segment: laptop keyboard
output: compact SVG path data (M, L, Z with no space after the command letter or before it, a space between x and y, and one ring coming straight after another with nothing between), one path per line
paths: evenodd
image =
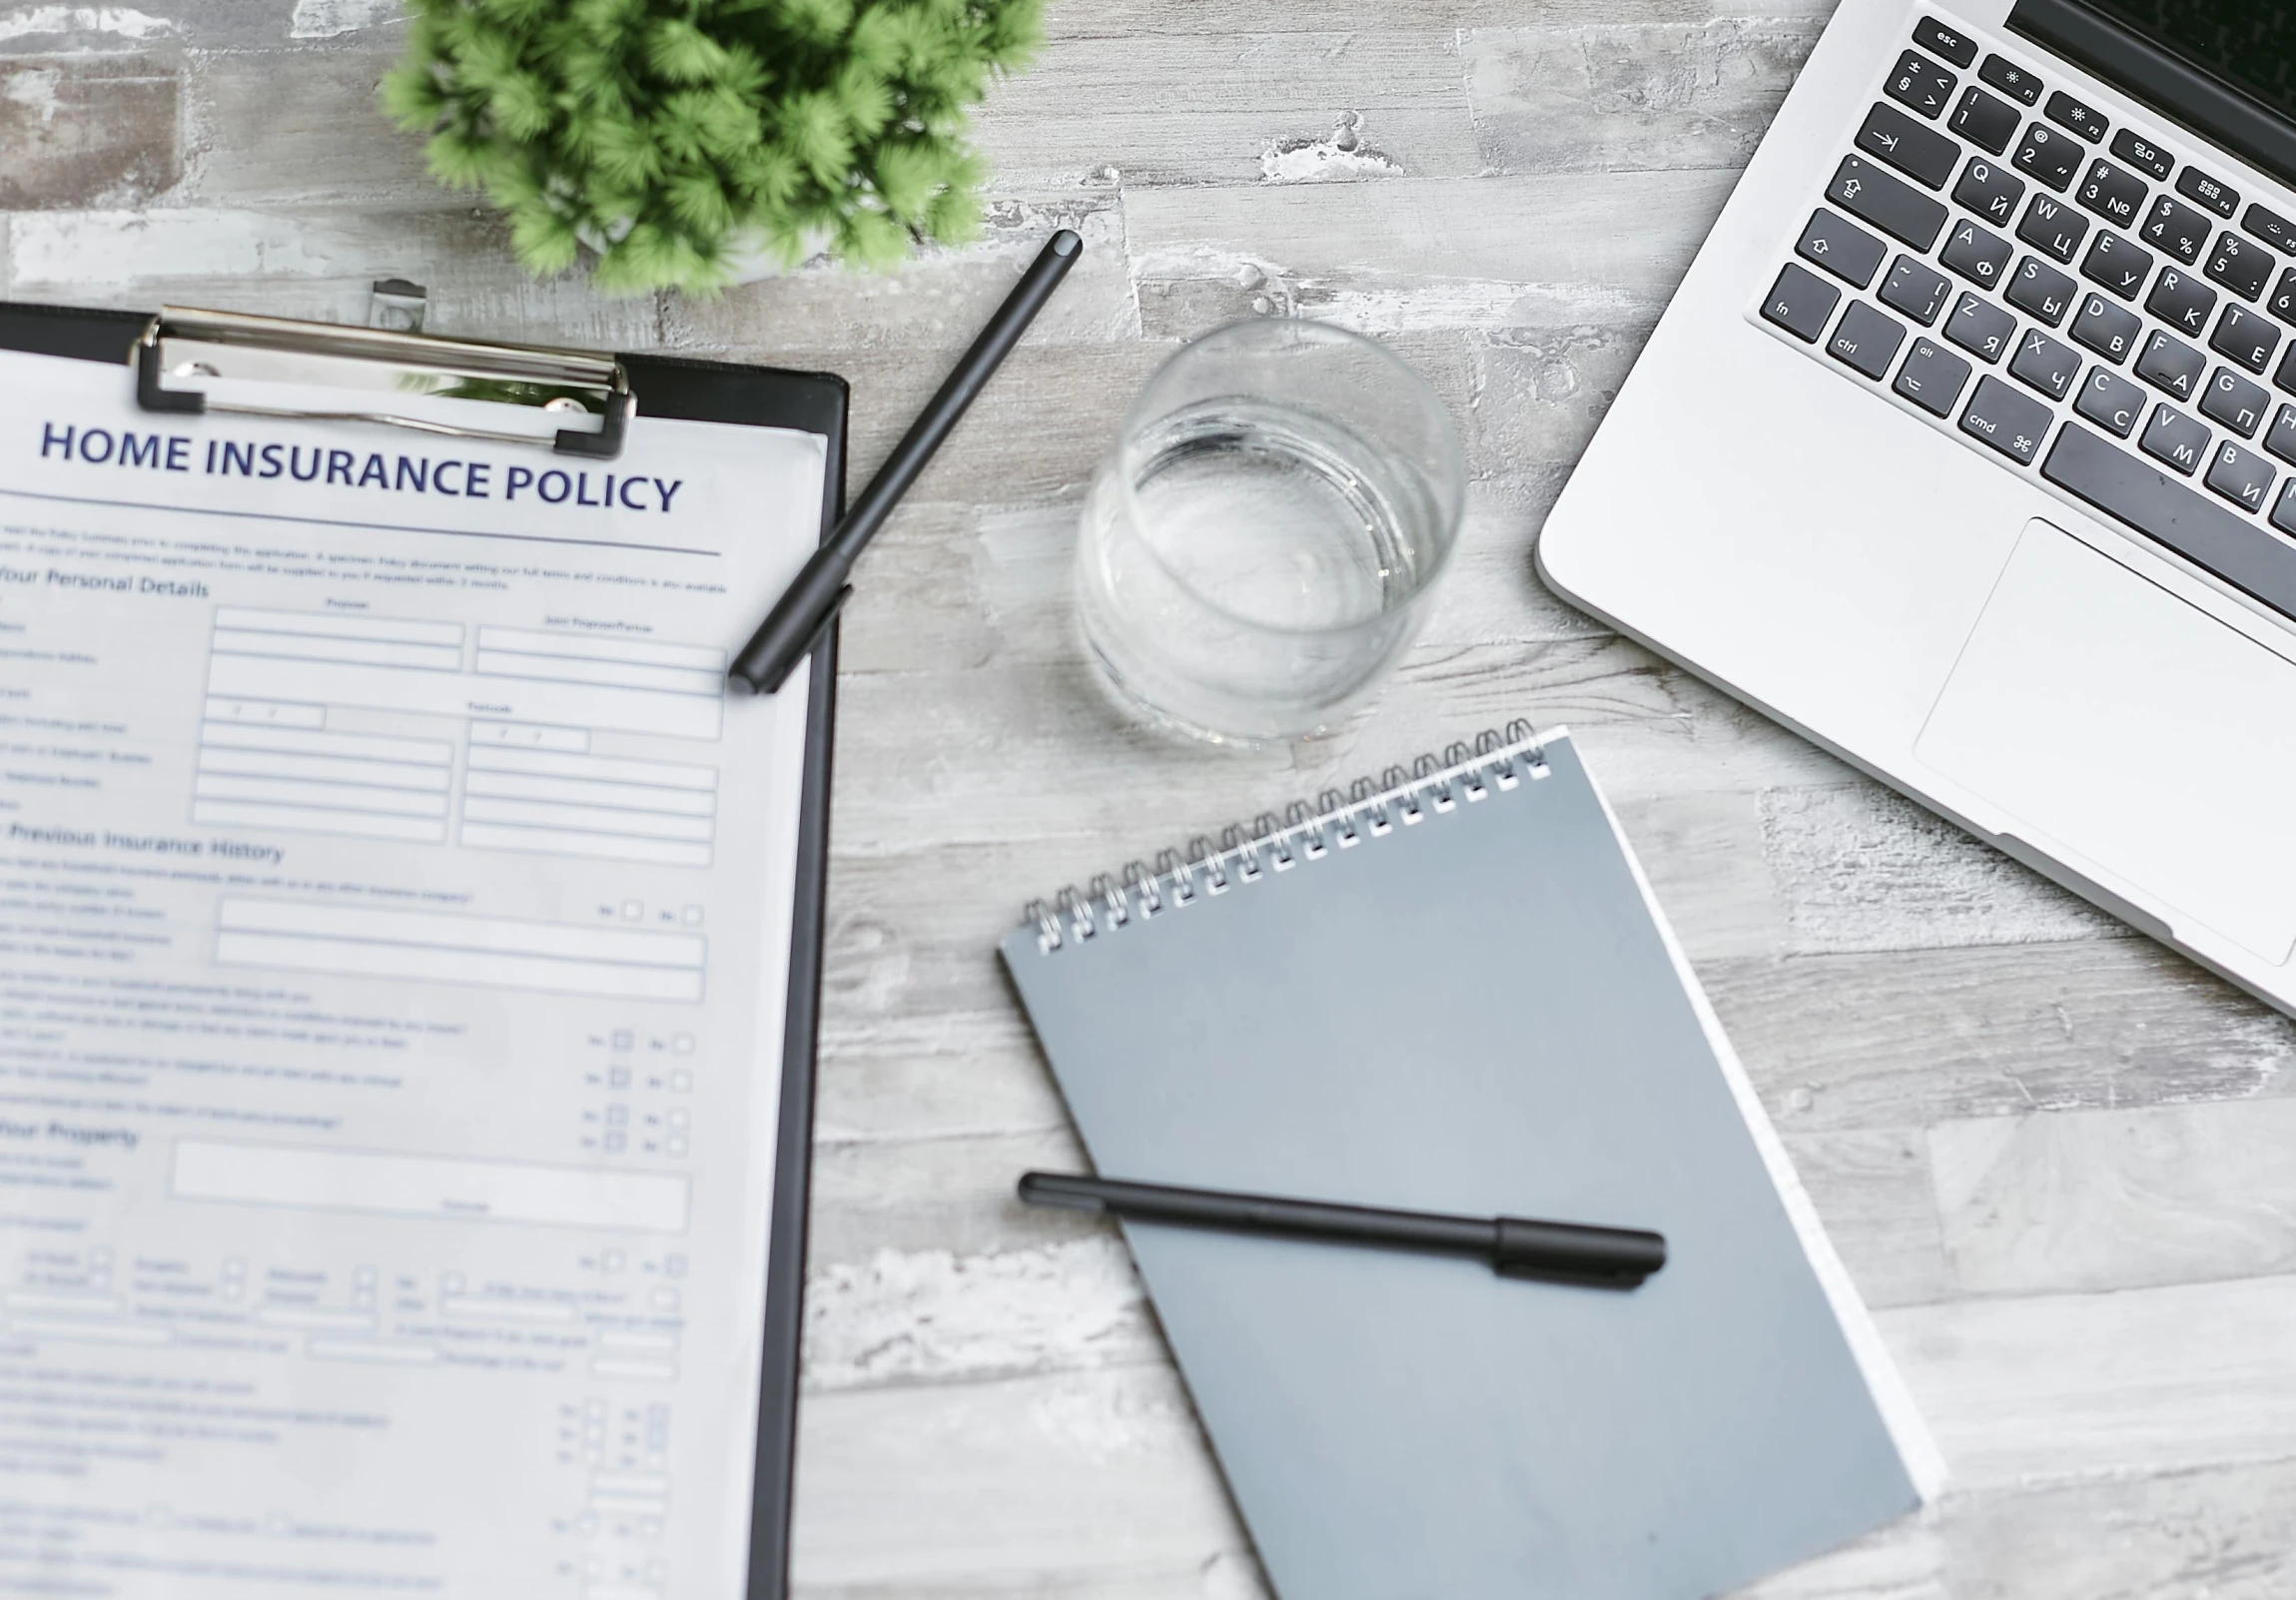
M1762 318L1849 381L1872 386L1933 419L1997 462L2042 478L2296 621L2296 225L2223 180L2048 83L2048 74L1981 45L1953 25L1920 18L1759 309Z

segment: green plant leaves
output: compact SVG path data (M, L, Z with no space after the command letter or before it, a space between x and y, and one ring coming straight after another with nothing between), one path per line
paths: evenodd
M898 263L920 242L961 243L978 231L980 164L969 146L966 114L995 74L1019 67L1040 38L1042 0L412 0L406 54L378 89L383 109L401 127L426 133L430 172L449 188L482 189L506 214L516 257L538 275L564 271L585 259L599 288L630 293L668 286L705 292L722 283L739 253L758 249L789 263L821 250L863 267Z

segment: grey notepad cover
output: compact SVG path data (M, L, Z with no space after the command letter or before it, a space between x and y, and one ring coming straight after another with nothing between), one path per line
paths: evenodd
M1916 1506L1936 1472L1926 1439L1568 737L1545 742L1545 773L1469 801L1456 783L1450 809L1310 861L1046 950L1033 923L1002 950L1096 1167L1103 1175L1424 1209L1559 1217L1662 1229L1670 1262L1632 1294L1503 1279L1472 1261L1130 1223L1124 1230L1267 1573L1285 1600L1684 1600L1724 1590L1863 1534Z

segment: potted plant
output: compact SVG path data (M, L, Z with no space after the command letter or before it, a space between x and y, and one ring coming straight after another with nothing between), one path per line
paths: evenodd
M970 146L968 112L993 77L1018 68L1039 40L1041 0L413 0L406 55L382 84L383 106L405 129L427 133L429 171L448 187L483 191L507 216L516 257L537 275L563 271L587 259L593 283L614 293L666 287L705 291L822 253L862 266L884 266L905 258L917 242L962 243L978 231L980 162Z

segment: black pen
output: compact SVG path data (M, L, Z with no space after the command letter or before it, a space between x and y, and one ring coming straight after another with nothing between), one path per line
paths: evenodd
M1064 229L1055 234L845 515L778 600L732 665L731 675L759 693L774 693L817 643L852 592L846 578L858 556L969 407L1081 254L1082 240L1075 231Z
M1483 1217L1399 1210L1037 1172L1029 1172L1019 1182L1020 1199L1033 1203L1099 1210L1138 1220L1274 1234L1307 1239L1476 1256L1500 1274L1630 1290L1666 1263L1665 1237L1653 1231L1501 1216Z

